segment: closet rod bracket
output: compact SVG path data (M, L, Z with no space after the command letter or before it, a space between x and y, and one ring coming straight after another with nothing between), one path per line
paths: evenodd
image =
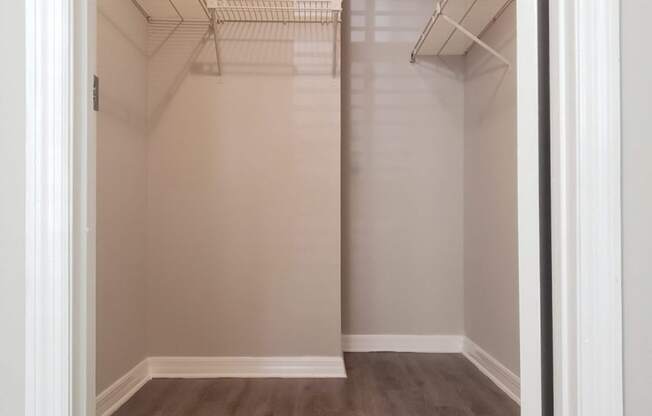
M431 32L433 28L440 18L444 20L451 25L458 31L470 39L476 44L483 48L510 68L511 62L501 54L479 38L460 23L443 12L450 0L436 1L434 11L420 35L410 55L410 62L414 64L420 51ZM507 5L511 4L512 0L507 0L506 5L502 7L499 12L501 15ZM496 18L495 16L490 23L495 22ZM487 28L483 29L484 34Z
M210 22L209 27L213 35L214 45L216 57L217 70L218 76L222 76L219 42L219 30L218 25L219 21L218 19L217 8L218 4L217 0L207 0L206 4L208 12L210 16Z

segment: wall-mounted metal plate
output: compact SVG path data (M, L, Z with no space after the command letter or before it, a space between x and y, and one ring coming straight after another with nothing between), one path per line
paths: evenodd
M98 110L99 112L99 77L96 75L94 75L93 80L93 89L92 94L93 106L93 110L97 112Z

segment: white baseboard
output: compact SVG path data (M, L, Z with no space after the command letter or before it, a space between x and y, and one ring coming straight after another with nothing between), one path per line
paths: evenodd
M513 373L491 355L467 338L464 339L463 352L464 356L470 361L483 373L489 378L514 401L520 404L520 378Z
M144 360L97 396L96 403L96 415L101 416L110 416L142 387L149 380L155 378L346 378L346 372L343 357L332 357L151 357Z
M149 357L150 373L152 378L346 378L346 372L343 357L335 356L331 357L153 357Z
M96 404L98 416L109 416L130 398L148 381L153 378L346 378L346 372L343 357L151 357L144 360L97 396ZM343 335L343 350L350 352L368 352L381 351L437 353L461 353L510 397L516 402L520 404L520 379L492 356L467 338L455 335L432 336L410 335Z
M146 358L129 371L114 383L97 396L96 403L96 414L99 416L109 416L112 414L130 398L151 378L149 372L148 359Z
M342 335L343 352L378 352L382 351L395 352L447 353L461 353L463 344L463 336L459 335Z
M397 352L444 353L461 353L489 378L514 401L520 404L520 378L514 374L496 359L466 337L459 335L342 335L342 342L344 352L378 352L382 351Z

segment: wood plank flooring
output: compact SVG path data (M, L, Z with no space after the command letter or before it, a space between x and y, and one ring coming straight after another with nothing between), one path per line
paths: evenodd
M519 407L465 358L458 354L366 353L350 353L345 355L348 379L155 379L150 381L116 412L114 416L518 416Z

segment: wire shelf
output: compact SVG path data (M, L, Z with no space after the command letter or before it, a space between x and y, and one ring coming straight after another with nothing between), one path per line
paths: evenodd
M212 35L217 67L217 73L221 75L220 28L230 23L250 22L255 23L309 23L330 24L332 28L332 74L336 77L337 69L337 51L338 29L341 22L342 0L195 0L166 0L172 15L156 16L151 14L145 6L145 0L131 0L136 9L141 13L150 25L162 23L187 24L205 24ZM194 4L196 12L191 17L184 16L184 11L190 3ZM148 6L161 6L162 0Z
M280 22L285 23L289 22L298 23L327 23L332 22L334 13L338 11L333 10L331 1L317 0L319 1L279 1L267 0L263 1L239 0L231 0L229 1L220 1L218 7L216 8L218 20L222 22L238 22L247 21L254 22L258 21L271 22Z
M434 28L440 20L448 23L452 28L448 36L440 47L435 55L441 55L454 34L458 32L471 40L471 44L466 49L464 54L468 53L473 46L477 45L481 47L508 66L511 65L510 61L497 51L481 39L486 32L497 20L515 0L505 0L495 14L484 27L478 35L475 34L464 26L465 20L479 2L479 0L473 0L467 7L461 18L455 19L449 16L446 9L449 3L456 3L452 0L436 0L434 13L430 17L411 52L410 58L410 62L414 63L418 54Z
M157 16L148 11L143 0L130 0L150 23L159 22L177 22L196 23L201 22L210 23L212 19L212 11L215 10L216 23L245 22L288 23L316 23L327 24L335 22L340 23L341 0L207 0L197 0L197 5L201 8L202 16L185 16L174 0L168 0L169 6L174 13L174 18L169 15L163 16Z

